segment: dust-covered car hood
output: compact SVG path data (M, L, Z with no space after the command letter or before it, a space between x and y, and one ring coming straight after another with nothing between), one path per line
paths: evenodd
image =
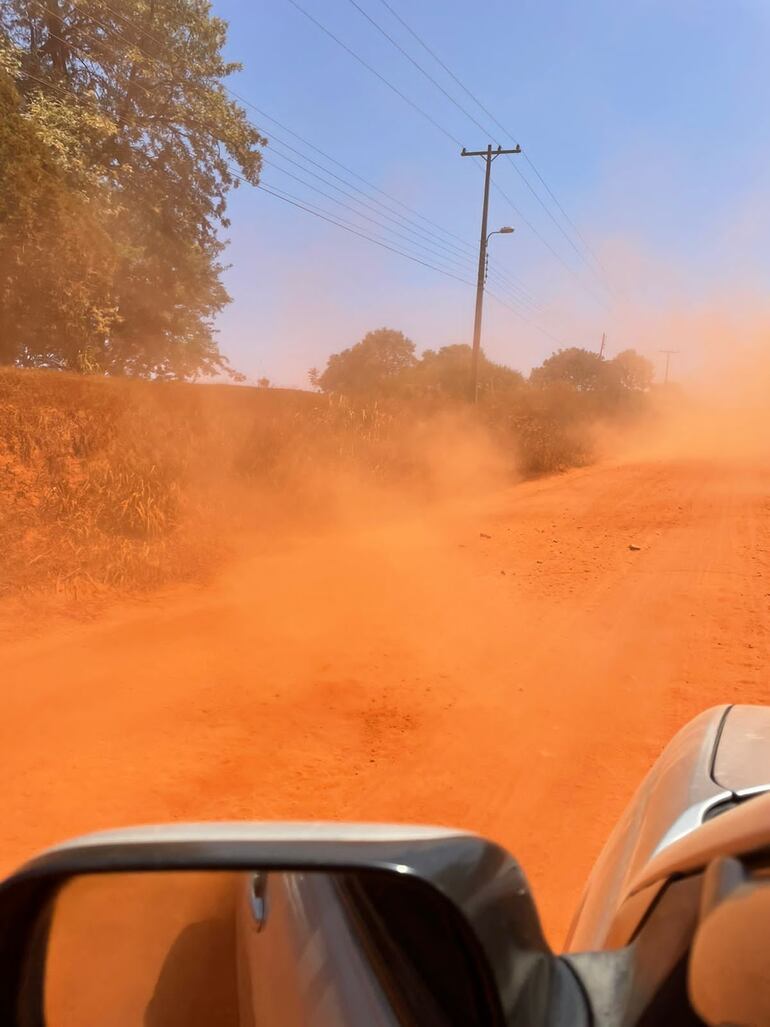
M722 723L712 767L712 778L718 786L730 792L739 800L770 790L770 707L754 705L737 705L729 708Z
M652 767L610 837L594 867L567 942L571 951L604 947L611 935L611 926L634 881L644 874L646 867L667 848L697 830L706 820L727 812L750 797L770 790L770 706L726 705L704 711L678 732Z

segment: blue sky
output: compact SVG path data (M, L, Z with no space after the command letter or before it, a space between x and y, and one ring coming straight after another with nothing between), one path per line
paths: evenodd
M491 240L491 266L524 288L537 305L512 303L529 322L488 298L482 343L491 357L526 371L561 343L596 346L606 330L610 352L633 344L654 355L658 346L682 341L659 336L665 319L744 291L759 291L768 274L770 123L766 113L770 89L770 7L762 0L524 0L470 4L467 0L387 0L391 5L519 142L602 264L597 267L523 158L498 159L492 175L520 213L493 192L489 228L511 223L517 232ZM214 0L214 10L231 24L227 53L245 67L228 85L269 115L431 222L460 237L467 256L442 244L456 242L343 171L251 108L248 112L269 140L263 183L302 198L397 246L473 281L482 189L481 169L459 155L458 146L284 0ZM219 320L220 344L234 364L253 378L264 374L279 384L305 385L307 370L381 325L400 328L422 349L470 340L475 290L319 220L271 196L243 186L231 197L227 284L234 301ZM503 134L389 12L382 0L357 0L488 132L464 115L368 22L349 0L297 0L310 12L461 143L477 150ZM288 171L350 203L312 175L334 172L408 218L405 241L362 218L383 213L358 206L360 217L287 176ZM328 169L324 173L281 145L283 139ZM697 359L697 342L688 341L682 363ZM542 206L514 170L514 160L542 200ZM413 229L423 226L433 234L420 238Z

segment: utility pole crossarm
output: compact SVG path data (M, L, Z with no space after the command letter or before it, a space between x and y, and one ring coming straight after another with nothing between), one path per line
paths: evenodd
M466 157L481 157L486 158L490 155L493 160L496 156L521 153L521 148L518 144L514 149L503 149L499 146L493 150L488 149L481 151L468 151L464 146L461 152L461 156Z

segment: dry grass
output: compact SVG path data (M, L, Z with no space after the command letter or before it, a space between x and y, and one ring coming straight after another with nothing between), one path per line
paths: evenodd
M43 587L71 591L85 588L148 589L165 582L200 578L228 546L229 529L266 526L268 521L299 506L315 517L330 485L321 469L332 467L375 480L403 471L404 454L394 442L395 417L376 407L356 407L338 399L293 392L93 378L49 372L0 370L0 596Z
M445 488L461 486L469 469L511 470L516 458L527 472L542 472L588 460L585 426L574 416L564 420L560 398L530 396L514 408L488 409L480 415L404 405L354 404L342 399L292 391L110 379L2 368L0 380L0 597L44 591L74 595L148 590L166 583L203 579L233 547L239 534L274 531L276 525L318 523L375 489L429 489L440 480Z

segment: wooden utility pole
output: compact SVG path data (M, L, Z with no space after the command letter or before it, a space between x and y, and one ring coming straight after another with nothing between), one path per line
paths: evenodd
M664 385L667 385L669 381L669 377L670 361L671 356L677 354L679 351L671 349L660 350L660 352L666 355L665 371L664 376Z
M488 239L487 231L491 166L494 159L499 155L520 153L522 149L518 145L513 149L504 150L499 146L494 151L490 143L485 151L467 151L464 147L460 154L464 157L482 157L485 161L485 177L481 227L474 327L472 355L471 382L471 400L475 403L478 397L479 360L484 289L486 265L486 255Z

